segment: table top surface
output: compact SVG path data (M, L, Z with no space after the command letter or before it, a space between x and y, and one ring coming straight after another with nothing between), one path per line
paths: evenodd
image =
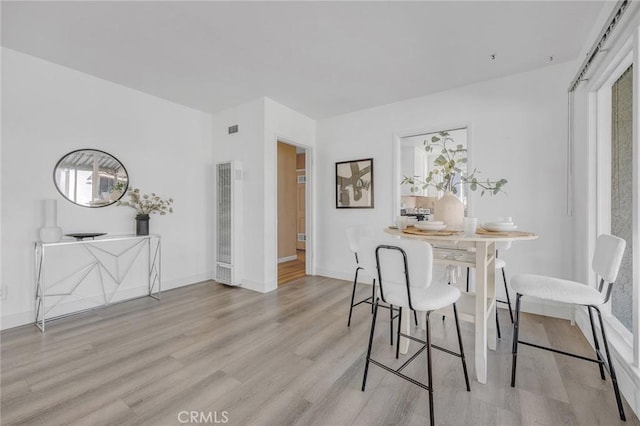
M57 242L46 243L39 241L34 242L36 246L48 247L68 245L85 244L92 244L97 243L119 241L126 240L143 239L160 238L160 234L152 234L143 236L132 234L105 234L94 238L86 237L81 240L76 239L72 237L66 236Z
M456 233L452 235L437 235L426 232L420 234L406 233L400 230L386 227L384 230L385 233L403 238L433 241L464 242L494 242L505 241L503 242L519 241L534 240L538 238L538 235L528 232L500 232L485 234L477 234L471 237L466 236L462 231Z

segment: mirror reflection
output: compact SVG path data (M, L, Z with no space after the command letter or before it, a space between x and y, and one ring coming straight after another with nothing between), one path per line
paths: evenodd
M126 169L115 157L103 151L88 149L72 151L59 160L54 169L54 181L57 189L66 199L78 205L88 207L103 207L115 203L126 193L129 181Z
M415 135L400 138L400 182L406 177L413 177L416 182L425 182L429 173L433 170L436 160L442 153L433 149L430 153L425 147L435 137L439 137L439 133L443 131L447 132L456 145L462 145L464 149L468 149L468 135L467 128L459 128L457 129L445 129L434 132ZM424 188L420 185L401 184L400 191L400 214L419 217L417 219L424 219L427 213L433 210L433 205L438 198L443 195L442 191L438 191L432 184ZM457 195L463 202L466 208L468 204L468 191L465 185L457 185ZM460 162L456 165L461 169L463 174L467 172L468 164Z

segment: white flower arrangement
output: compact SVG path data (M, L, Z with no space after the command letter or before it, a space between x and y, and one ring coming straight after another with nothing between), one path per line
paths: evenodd
M165 215L168 213L173 213L173 198L164 199L154 193L148 194L141 194L139 188L134 188L127 191L127 195L129 196L129 201L118 201L117 206L123 206L130 207L136 210L138 216L158 213L161 215Z

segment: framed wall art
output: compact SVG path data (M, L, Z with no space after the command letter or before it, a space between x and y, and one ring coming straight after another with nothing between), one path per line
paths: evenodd
M336 163L336 208L374 208L374 202L373 165L373 158L341 162Z

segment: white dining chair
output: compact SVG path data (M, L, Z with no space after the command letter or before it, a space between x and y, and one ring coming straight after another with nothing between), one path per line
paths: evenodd
M371 305L371 311L373 314L373 308L376 291L376 269L375 264L372 259L371 262L363 262L359 255L361 248L361 240L367 236L369 236L373 233L363 227L348 227L346 231L347 240L350 251L354 254L356 265L351 298L348 321L348 327L350 327L352 316L353 308L363 303ZM359 301L355 301L358 278L360 273L364 274L367 280L372 281L372 295ZM390 313L390 344L393 345L393 331L394 321L397 316L398 310L391 305L387 306L381 305L382 308L389 309ZM418 324L417 313L414 313L414 318L416 325Z
M435 424L433 397L432 348L457 356L461 359L466 387L469 392L470 388L459 323L456 302L461 295L460 290L444 281L433 281L433 248L428 242L414 240L397 240L390 243L375 244L369 243L363 244L363 249L375 253L379 292L374 302L374 309L368 345L362 387L365 392L369 364L373 364L410 382L428 391L429 395L430 419L431 425ZM407 310L426 312L426 339L422 340L401 332L399 324L397 335L396 358L399 357L399 338L404 337L423 344L420 349L397 369L373 359L372 354L377 312L380 305L380 301L399 307L399 317L402 318L403 312ZM432 344L430 316L433 311L444 308L453 305L453 309L459 345L459 353ZM426 384L404 374L403 369L425 350L427 354L427 380Z
M599 368L601 378L605 380L604 370L607 370L611 378L618 407L620 419L626 421L614 367L612 363L604 325L599 307L608 302L610 298L613 285L617 277L624 252L626 243L623 239L610 235L600 235L597 240L592 262L592 269L600 279L597 288L582 283L556 278L538 275L522 274L514 276L511 281L512 287L516 293L515 310L515 318L513 331L511 387L515 387L518 345L521 344L597 363ZM543 346L525 341L519 339L521 298L525 296L586 307L588 313L593 336L596 359L590 358L549 347ZM597 312L606 358L606 362L601 353L592 311Z
M350 227L346 229L346 234L349 250L354 254L355 258L356 266L352 290L348 321L348 327L350 327L353 309L354 307L364 303L371 304L373 313L373 301L375 297L375 270L370 270L366 269L361 265L358 253L360 250L360 242L364 232L363 228L359 227ZM365 275L367 280L372 282L372 295L355 303L355 297L359 274L361 272Z

